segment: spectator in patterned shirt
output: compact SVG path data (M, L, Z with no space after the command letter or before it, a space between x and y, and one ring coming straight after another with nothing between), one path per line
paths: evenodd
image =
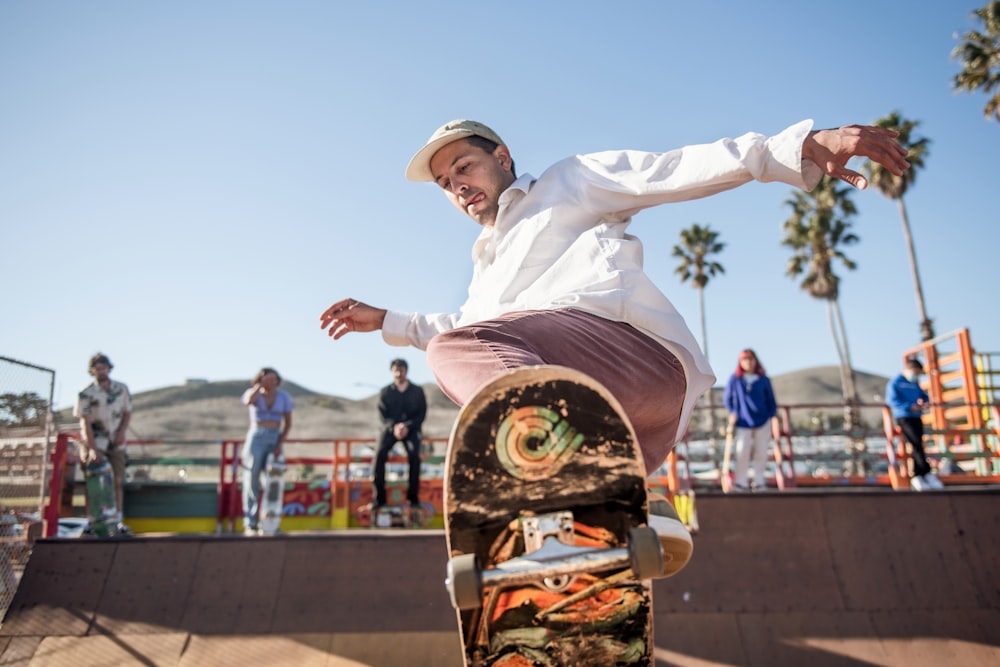
M93 464L101 465L106 460L110 462L113 473L118 514L119 532L127 532L127 528L122 524L123 508L123 481L126 463L126 435L130 422L132 410L130 393L126 384L110 379L110 373L114 366L104 353L97 353L89 361L89 373L95 380L79 392L73 414L80 419L81 445L80 465L86 471L87 466Z

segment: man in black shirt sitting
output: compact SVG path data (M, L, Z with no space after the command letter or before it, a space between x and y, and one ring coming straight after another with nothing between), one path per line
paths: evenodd
M386 505L385 470L387 458L397 441L403 443L407 452L409 468L409 477L407 499L413 507L419 506L419 493L421 458L421 427L426 415L426 397L421 387L412 383L407 379L408 365L404 359L394 359L390 365L394 381L382 389L379 402L382 428L375 460L374 473L375 496L373 510Z

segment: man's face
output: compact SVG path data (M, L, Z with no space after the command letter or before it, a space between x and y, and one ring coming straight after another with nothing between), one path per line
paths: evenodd
M493 153L489 153L463 139L444 146L431 158L430 167L436 183L443 189L451 202L459 209L481 225L492 226L497 216L500 196L514 180L511 168L512 163L508 149L504 145L497 146Z
M400 382L406 380L407 374L407 368L402 365L398 364L391 367L392 374L395 381Z
M109 365L102 362L97 362L91 368L91 375L100 382L108 379L110 371Z

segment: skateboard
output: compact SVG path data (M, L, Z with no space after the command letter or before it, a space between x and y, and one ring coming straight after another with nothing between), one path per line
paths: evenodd
M420 528L428 526L434 511L423 505L415 507L408 504L402 505L386 505L376 509L368 507L369 517L368 525L372 528Z
M404 528L409 526L408 509L399 505L386 505L372 510L371 521L371 527L376 528Z
M733 486L732 461L732 454L734 446L734 429L727 429L726 434L722 467L720 474L720 482L721 490L725 493L731 493Z
M269 454L265 466L265 485L263 501L260 508L261 516L261 533L267 535L273 535L277 533L280 525L283 509L284 487L284 476L286 469L285 459L281 457L275 458L273 454Z
M449 556L446 583L458 615L466 666L551 665L653 665L651 578L659 576L664 562L657 533L646 525L648 506L644 466L633 432L618 403L603 387L582 373L557 366L535 366L514 370L484 385L460 412L450 438L444 486L445 526Z
M110 537L118 534L118 527L117 516L118 512L116 494L112 467L109 461L105 460L101 463L90 463L85 468L85 484L88 513L91 520L91 529L93 534L99 537Z

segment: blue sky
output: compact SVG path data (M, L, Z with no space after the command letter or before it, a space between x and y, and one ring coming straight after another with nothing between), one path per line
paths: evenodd
M906 198L930 315L940 335L967 326L978 351L1000 351L995 264L1000 238L996 189L1000 124L982 120L985 96L953 93L950 82L960 65L949 56L981 0L915 5L902 0L824 4L792 2L418 2L32 2L0 2L0 234L5 282L0 354L56 370L56 405L68 405L87 380L86 361L97 350L107 353L134 392L180 384L187 378L248 379L265 364L309 389L357 399L389 381L388 361L397 355L409 359L414 381L433 382L421 350L386 347L378 334L350 335L334 343L319 330L319 313L341 296L403 311L454 311L462 304L471 270L469 251L478 229L432 186L404 181L406 161L438 125L469 116L492 126L512 149L519 173L536 173L566 155L615 148L664 150L754 131L774 133L806 117L821 127L870 122L897 109L932 141L926 164ZM697 292L678 281L671 252L681 230L696 222L719 231L726 271L706 289L709 355L721 379L732 371L740 348L753 346L771 374L837 363L823 303L810 298L783 272L789 253L780 244L791 188L780 184L753 184L709 199L644 211L630 229L644 241L647 270L699 334ZM887 375L897 372L902 352L919 341L917 312L897 205L871 190L855 193L857 245L847 249L860 268L842 273L842 306L856 368Z

